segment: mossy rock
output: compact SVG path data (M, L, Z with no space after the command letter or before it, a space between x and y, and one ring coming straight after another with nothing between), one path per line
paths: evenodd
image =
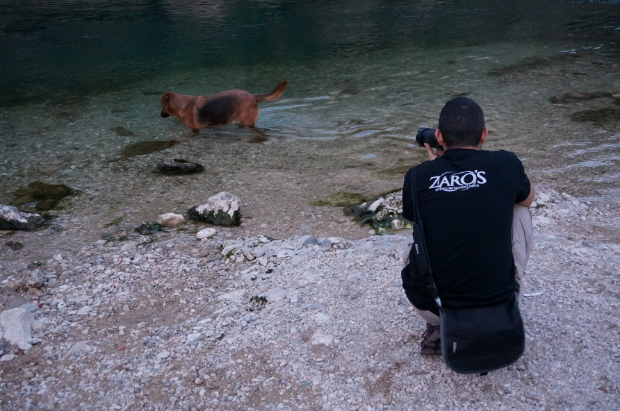
M130 144L124 147L121 151L120 155L124 158L128 158L140 155L145 155L164 150L173 146L180 142L176 140L167 140L163 141L159 140L153 141L142 141Z
M367 197L359 193L338 192L330 195L327 199L321 200L316 200L311 202L310 205L317 206L346 207L349 207L353 205L365 202L367 199Z
M613 107L608 107L600 109L579 111L571 115L571 120L578 122L589 122L598 125L603 125L607 123L620 121L620 110Z
M14 203L17 205L21 205L36 201L43 203L40 209L37 204L37 210L48 210L52 208L56 205L56 201L65 197L73 193L75 191L65 185L52 185L37 181L29 184L27 186L18 188L14 193L15 197Z
M227 213L220 209L215 213L212 211L204 211L200 214L197 210L198 205L189 209L188 212L191 217L197 220L206 222L214 225L223 226L238 226L241 222L241 214L239 210L234 211L232 217Z

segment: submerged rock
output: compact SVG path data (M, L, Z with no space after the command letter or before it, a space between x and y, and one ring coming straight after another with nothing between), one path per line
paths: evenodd
M170 159L172 158L164 160L156 166L159 171L166 174L191 174L200 172L204 171L204 167L200 164L181 159Z
M352 214L360 221L365 224L369 224L378 232L388 232L405 228L412 228L411 222L405 219L402 214L402 189L401 191L389 194L384 198L380 196L377 200L365 202L359 205L348 208L348 212Z
M14 193L15 198L14 203L17 205L23 205L37 201L36 208L39 211L46 211L52 209L57 205L57 201L72 194L75 191L68 186L60 184L56 185L36 181L26 185L28 186L18 188Z
M260 135L258 135L253 137L247 142L255 144L258 143L262 143L268 141L268 138L264 136Z
M613 97L611 92L585 92L583 93L566 93L559 96L553 96L549 98L550 102L555 104L560 103L571 103L575 102L591 100L599 98Z
M589 122L600 126L610 122L615 122L620 121L620 110L613 107L606 107L601 109L587 110L581 111L571 114L571 120L578 122Z
M117 126L119 127L114 127L110 129L112 131L119 136L123 136L126 137L130 136L134 136L134 133L128 130L121 126Z
M157 223L164 227L177 228L183 225L185 221L183 216L179 214L171 213L166 213L164 214L160 214L157 219Z
M144 155L149 154L160 151L173 146L179 142L176 140L170 140L160 141L154 140L156 141L142 141L130 144L124 147L121 151L120 155L124 158L128 158L140 155Z
M5 243L5 245L15 251L21 250L23 248L23 244L19 242L15 241L9 241Z
M0 205L0 229L9 230L33 230L43 223L44 219L38 214L34 214L21 212L15 207Z
M216 195L209 198L205 204L193 207L188 211L191 217L198 220L207 222L215 225L226 226L234 226L240 224L241 214L239 210L241 202L239 198L227 192L221 192Z
M147 222L143 222L140 226L135 229L135 231L143 235L148 235L156 233L165 231L163 227L159 224L155 222L149 221Z

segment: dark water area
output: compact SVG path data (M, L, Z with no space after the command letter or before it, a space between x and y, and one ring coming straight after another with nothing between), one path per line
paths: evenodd
M620 2L616 1L363 1L0 1L0 204L18 205L18 189L36 182L70 187L77 194L58 200L51 213L50 228L35 234L42 247L58 247L63 241L90 241L97 238L133 238L135 227L166 212L183 213L223 190L242 198L244 221L231 236L265 235L280 238L304 234L358 238L368 235L368 227L361 227L344 217L340 208L317 207L332 198L368 198L401 188L404 172L427 158L414 139L418 127L435 127L443 103L455 96L470 96L482 106L490 133L485 149L514 151L521 159L532 182L580 197L620 191ZM260 103L257 130L232 126L193 132L174 117L162 118L160 99L165 91L201 96L231 89L243 89L255 94L269 93L283 79L290 81L280 99ZM167 158L198 163L205 171L186 175L164 175L155 168ZM201 228L187 223L187 230Z
M297 1L103 1L4 1L0 2L0 105L7 105L44 99L57 100L106 92L160 75L187 70L234 67L250 70L255 65L306 65L319 70L323 59L354 59L377 50L418 50L430 55L440 49L459 47L486 46L508 42L562 42L569 38L576 43L583 41L605 44L609 53L618 55L618 47L608 43L617 41L620 14L618 2L517 1L422 1L341 1L337 2Z

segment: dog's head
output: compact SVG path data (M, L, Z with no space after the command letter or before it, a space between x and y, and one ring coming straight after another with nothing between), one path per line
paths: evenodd
M174 102L174 92L167 92L162 96L161 101L162 109L161 113L161 117L165 118L170 116L170 115L175 113Z

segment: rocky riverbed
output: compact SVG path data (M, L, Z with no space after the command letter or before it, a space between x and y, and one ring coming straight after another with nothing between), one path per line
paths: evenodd
M260 235L242 239L224 235L221 228L215 236L196 239L197 229L171 230L122 242L101 240L77 248L62 250L37 263L17 258L22 250L3 247L2 284L0 321L14 312L31 336L19 347L4 341L0 344L0 408L8 410L47 409L320 410L517 409L616 409L620 407L620 249L618 234L620 205L614 192L582 199L541 187L534 207L535 248L528 267L521 304L527 335L526 354L514 365L486 376L458 375L447 369L439 358L421 358L418 346L425 324L415 315L402 290L400 280L402 235L373 236L357 240L300 236L279 240Z

